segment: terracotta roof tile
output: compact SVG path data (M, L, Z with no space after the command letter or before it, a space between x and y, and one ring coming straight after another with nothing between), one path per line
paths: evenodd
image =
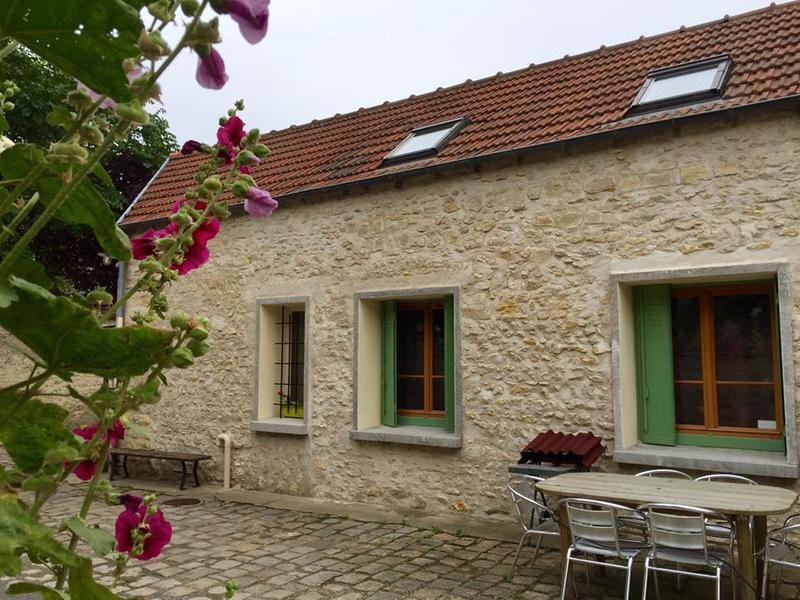
M546 63L425 94L265 134L263 139L272 153L253 173L260 186L270 190L278 198L292 193L369 180L376 177L590 135L658 121L789 97L800 94L800 2L792 2L721 20ZM722 99L669 111L625 118L625 114L649 70L719 55L730 54L734 65ZM125 217L124 225L146 222L166 216L173 201L190 185L201 156L173 156ZM459 117L466 116L470 122L436 157L381 168L382 159L414 128Z

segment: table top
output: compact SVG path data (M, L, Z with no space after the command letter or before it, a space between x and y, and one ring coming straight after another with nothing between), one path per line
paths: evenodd
M659 502L686 505L709 509L728 515L763 515L780 514L789 511L799 496L793 491L779 487L730 483L704 482L676 479L640 477L619 474L587 472L562 474L538 483L536 488L547 494L562 497L575 497L609 501L631 506Z

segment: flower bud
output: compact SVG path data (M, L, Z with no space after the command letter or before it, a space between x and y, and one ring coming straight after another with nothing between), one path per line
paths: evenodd
M186 312L182 310L177 310L174 314L170 320L170 324L173 328L178 329L182 329L186 328L190 320L190 316Z
M98 288L87 294L86 300L90 303L96 305L111 304L113 301L113 296L108 292L104 289Z
M155 241L155 245L158 250L168 250L173 246L175 242L175 238L171 236L166 236Z
M116 113L122 118L132 122L144 125L149 122L150 115L143 109L139 100L135 99L127 103L119 103L116 108Z
M89 143L96 145L100 144L104 141L104 137L102 133L99 128L90 124L88 124L81 127L80 134L83 139Z
M84 89L76 89L69 92L66 99L68 103L76 108L89 108L93 103L92 99Z
M196 24L190 36L189 40L192 45L209 45L221 42L218 28L219 24L219 19L216 17L207 22L199 21Z
M246 195L249 188L251 187L248 183L241 179L239 179L232 185L231 190L234 195L239 198L244 198Z
M198 325L199 326L205 328L206 330L210 330L211 328L210 321L207 317L203 316L197 316L195 320L197 321Z
M191 366L194 362L194 353L187 347L179 347L171 355L173 365L178 368L185 368Z
M198 341L202 341L208 338L208 332L205 328L201 327L194 327L190 332L190 337Z
M187 200L194 200L198 198L199 197L197 191L192 189L189 189L185 191L184 195Z
M257 157L262 158L266 157L270 152L267 146L263 144L256 144L253 150Z
M147 505L149 505L155 502L157 498L155 494L148 494L143 497L142 502Z
M206 354L209 349L209 345L204 341L194 339L189 341L186 347L190 350L193 356L198 358Z
M214 175L206 178L202 184L201 190L205 190L211 193L219 193L222 189L222 184L218 176Z
M7 101L3 103L3 107L4 111L11 111L15 108L15 104L13 102Z
M138 264L140 270L150 273L161 273L164 269L162 263L151 256L139 262L139 266Z
M50 144L48 158L55 161L71 164L81 164L85 162L88 157L88 151L84 148L80 146L77 142L63 142Z
M161 88L158 82L151 83L152 73L148 73L132 81L129 86L134 95L141 98L146 101L152 99L160 101L161 92Z
M152 60L158 60L163 56L167 56L171 51L168 45L161 35L156 31L150 32L142 31L137 44L138 49L145 58Z
M248 150L243 150L237 155L236 160L236 164L242 166L252 166L258 164L260 161L258 157L252 152Z
M78 450L72 447L64 445L60 445L46 452L44 456L44 460L45 464L54 465L58 465L75 460L78 456Z
M171 222L184 226L192 224L192 218L184 211L182 210L178 212L173 214L169 218Z
M209 213L213 216L222 219L224 219L230 216L230 211L227 204L223 202L216 203L210 208Z
M252 143L253 143L257 142L260 136L260 131L256 128L252 128L247 134L246 138L247 142Z
M170 11L170 2L167 0L159 0L147 5L148 11L154 17L164 22L170 22L174 19L175 15L173 11Z
M199 2L196 0L181 0L181 8L183 12L187 17L191 17L195 15L199 8Z

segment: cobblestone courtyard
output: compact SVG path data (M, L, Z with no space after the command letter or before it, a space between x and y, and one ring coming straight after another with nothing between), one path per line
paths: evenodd
M222 501L205 493L200 504L188 506L162 506L174 529L173 542L158 559L145 562L134 561L114 590L127 598L206 600L223 598L225 581L235 578L242 586L235 598L306 600L329 598L355 600L503 598L543 600L560 597L560 558L553 550L541 555L534 568L529 565L533 550L524 551L518 573L510 583L505 580L515 548L514 543L414 527L401 523L377 522ZM621 598L622 580L618 575L593 573L593 594L587 593L583 573L577 577L582 598ZM45 517L54 522L78 511L81 489L77 485L66 488ZM662 581L663 598L712 598L712 588L705 583L685 582L682 595L674 593L674 580ZM100 522L112 530L119 507L96 505L91 522ZM98 567L103 583L111 584L111 563L100 559ZM48 577L36 568L28 568L23 575L29 580L45 581ZM797 598L797 588L786 584L781 598ZM163 504L176 496L162 493L160 500ZM637 585L633 597L642 597ZM6 582L0 580L0 590L5 590Z

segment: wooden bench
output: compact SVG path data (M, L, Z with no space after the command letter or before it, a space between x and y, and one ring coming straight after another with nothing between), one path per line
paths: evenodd
M180 489L184 491L186 479L188 475L187 463L192 463L192 473L196 488L200 485L198 470L199 462L211 459L210 455L163 451L144 449L112 448L109 470L109 478L112 482L117 475L119 470L120 457L122 460L122 467L125 477L129 477L128 466L128 461L129 457L140 458L170 460L179 461L181 468Z

